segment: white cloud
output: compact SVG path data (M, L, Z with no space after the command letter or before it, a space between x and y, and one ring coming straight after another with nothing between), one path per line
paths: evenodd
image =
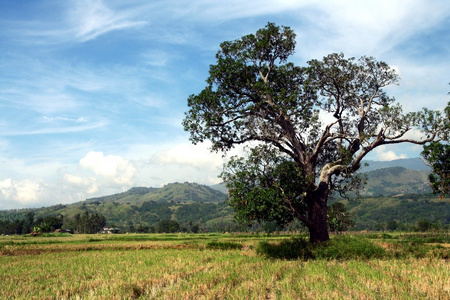
M43 116L42 118L45 122L49 122L49 123L61 121L64 122L85 123L88 122L87 118L83 117L76 118L72 118L60 116L50 117L52 116Z
M442 109L449 99L448 94L448 69L450 65L445 61L438 63L430 63L424 64L418 61L416 62L399 58L396 62L401 73L400 81L398 86L392 86L387 89L390 95L394 96L402 104L405 111L420 111L424 106L430 109Z
M96 193L100 190L95 177L90 177L86 178L79 176L66 173L63 176L64 181L69 185L73 187L75 187L88 194L94 194Z
M210 185L219 183L222 179L218 178L224 164L230 156L244 154L243 146L236 147L224 156L220 153L210 152L211 142L206 142L195 145L181 141L172 144L160 145L134 145L129 150L129 155L133 157L133 165L137 167L136 178L136 184L142 186L152 186L156 187L173 182L194 182L202 184Z
M40 200L42 200L42 196L44 192L44 187L41 180L37 180L27 179L19 181L15 181L8 177L7 179L0 181L0 200L5 201L9 201L13 200L18 203L22 205L31 205L38 202Z
M91 151L84 157L80 160L80 166L85 169L93 171L97 175L101 177L104 180L120 185L124 185L128 186L133 184L133 177L136 171L135 167L128 161L119 156L115 155L105 155L101 152Z
M394 151L390 150L386 150L386 147L384 146L379 146L374 150L376 155L376 159L382 161L389 161L398 159L402 159L407 158L407 155L405 154L401 154L397 155Z
M14 190L12 180L11 178L8 178L0 182L0 191L3 197L6 198L12 198L14 193Z
M223 162L222 155L217 153L212 153L210 152L208 143L205 143L196 145L185 143L181 143L167 150L163 150L159 151L153 155L152 160L155 163L164 165L167 164L171 164L186 165L191 166L195 168L203 169L216 170L222 166Z

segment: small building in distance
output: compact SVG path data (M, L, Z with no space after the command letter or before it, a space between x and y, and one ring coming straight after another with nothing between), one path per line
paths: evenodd
M120 232L120 229L111 227L105 227L98 233L105 234L116 234Z

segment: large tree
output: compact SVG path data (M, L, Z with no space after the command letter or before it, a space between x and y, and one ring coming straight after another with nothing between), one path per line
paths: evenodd
M286 222L294 218L301 220L309 229L311 243L329 240L327 226L327 200L332 190L342 191L344 184L352 182L353 175L360 167L361 161L370 151L382 145L405 143L423 144L443 138L446 119L438 112L425 109L421 112L405 114L395 100L387 95L383 88L399 81L395 71L386 64L371 57L345 58L343 54L331 54L320 60L311 60L306 67L299 67L288 61L295 48L295 34L290 28L269 23L266 27L234 41L223 42L216 56L217 62L210 67L206 88L199 93L188 98L189 109L183 122L184 127L194 144L208 140L212 142L212 151L226 152L236 145L243 144L251 145L249 158L232 159L222 175L229 188L230 204L235 208L238 217ZM422 135L421 139L409 138L405 135L415 127Z

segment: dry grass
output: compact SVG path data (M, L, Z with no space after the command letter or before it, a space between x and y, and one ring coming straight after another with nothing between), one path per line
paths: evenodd
M203 238L182 239L126 241L109 240L103 237L98 241L88 237L73 237L78 240L64 240L60 243L43 244L35 243L19 243L3 246L0 250L4 255L0 256L0 299L207 299L450 299L450 263L438 257L395 259L352 260L338 261L316 260L306 261L266 259L255 254L256 241L251 239L207 236ZM212 239L244 244L241 250L217 250L204 247Z

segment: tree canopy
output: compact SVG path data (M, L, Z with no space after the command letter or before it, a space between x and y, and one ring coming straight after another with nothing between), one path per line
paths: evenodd
M421 154L425 163L433 169L429 176L430 183L434 194L441 194L441 197L443 197L450 194L450 146L447 135L441 142L433 141L428 144L424 145L423 150ZM448 132L450 125L448 121L450 118L450 102L448 102L444 112L447 121L445 125Z
M425 146L421 156L424 158L426 163L432 168L432 172L429 174L429 178L432 189L434 194L439 194L443 197L450 194L450 145L447 143L443 143L433 142Z
M194 144L208 140L212 142L212 151L227 151L239 144L249 145L250 152L247 158L233 158L222 174L230 192L230 204L235 208L238 218L245 216L284 222L296 217L309 228L311 242L328 241L327 218L327 198L333 190L344 192L346 188L358 182L354 176L365 156L378 146L408 142L421 144L446 138L448 133L448 119L439 112L426 109L420 112L404 113L400 105L384 91L384 87L398 83L398 74L384 62L378 61L374 57L347 58L341 53L330 54L321 60L311 60L302 68L287 60L295 51L295 33L288 27L268 23L266 27L234 41L223 42L216 56L216 64L211 65L206 88L188 98L189 109L183 122L184 127ZM414 129L422 135L421 139L408 138L406 134Z

